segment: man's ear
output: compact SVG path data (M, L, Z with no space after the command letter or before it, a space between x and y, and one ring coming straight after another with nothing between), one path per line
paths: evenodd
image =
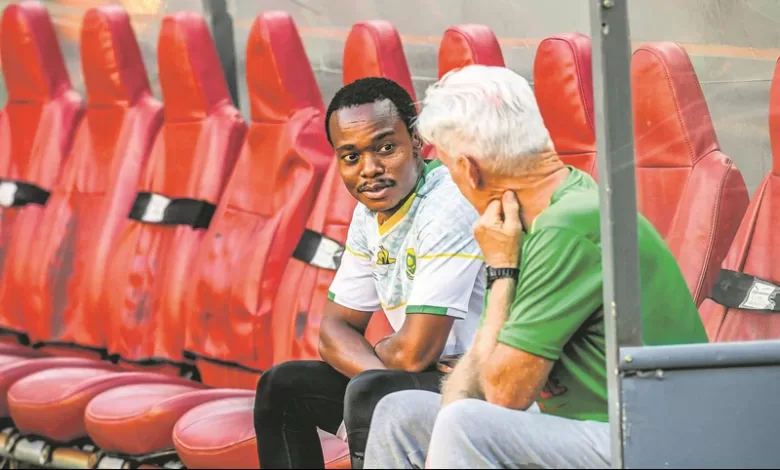
M458 164L462 165L461 170L466 177L467 180L472 189L477 190L482 188L484 182L482 173L475 159L469 156L464 156L459 159Z
M422 154L423 142L418 133L416 131L411 134L411 136L412 142L415 153L422 157Z

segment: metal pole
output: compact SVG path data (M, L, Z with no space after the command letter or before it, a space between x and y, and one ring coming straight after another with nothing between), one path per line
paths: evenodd
M240 108L238 92L238 82L236 68L236 58L233 21L232 17L228 11L226 0L203 0L203 7L204 11L210 18L210 23L213 37L219 58L231 98L235 107Z
M604 307L607 354L607 367L612 464L613 468L623 468L623 448L624 432L621 393L621 382L618 369L620 346L642 346L637 225L637 212L630 79L631 46L629 32L627 0L590 0L591 33L593 48L594 99L596 115L596 129L598 153L598 173L600 190Z

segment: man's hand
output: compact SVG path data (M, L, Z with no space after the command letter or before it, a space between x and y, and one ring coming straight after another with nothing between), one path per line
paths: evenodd
M380 358L387 368L412 372L420 372L432 366L439 358L445 346L454 322L455 317L425 314L417 314L413 312L406 312L406 318L403 325L399 331L381 340L374 348L376 355Z
M442 408L458 400L471 398L480 399L484 399L484 395L481 390L479 379L479 365L477 361L477 357L474 350L469 350L457 363L450 374L443 380L442 389Z
M523 227L520 217L520 205L514 192L508 190L503 195L501 200L495 200L491 202L485 212L474 226L474 236L480 247L487 265L493 268L518 268L523 232Z
M328 300L325 310L325 314L320 327L319 338L319 352L322 359L335 369L346 376L351 378L367 370L383 369L387 368L376 354L364 335L373 312L363 312L346 308Z

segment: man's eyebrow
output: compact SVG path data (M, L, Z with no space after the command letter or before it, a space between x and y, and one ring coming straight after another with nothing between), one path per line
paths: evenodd
M372 142L376 142L395 134L395 130L391 129L386 131L378 133L372 138ZM356 145L350 143L339 146L336 150L338 152L357 149Z
M374 141L378 141L395 134L395 130L391 129L391 130L386 131L378 134L374 136L372 140Z
M351 144L346 144L339 146L336 150L337 152L349 150L353 150L357 147L355 145Z

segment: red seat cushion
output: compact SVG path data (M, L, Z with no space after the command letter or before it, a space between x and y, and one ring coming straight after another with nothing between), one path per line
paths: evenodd
M162 122L162 105L152 97L141 54L127 13L118 6L106 6L89 10L84 17L81 42L82 67L89 103L77 131L71 154L41 216L19 218L15 236L7 257L0 300L0 309L24 327L32 343L74 343L94 348L102 347L105 334L95 298L102 284L105 264L111 259L109 245L129 211L141 171L148 157L151 143ZM111 201L109 213L103 209L107 200ZM85 310L99 313L84 316ZM35 236L44 231L47 236Z
M163 18L158 45L159 78L165 107L163 127L155 141L148 162L137 189L175 198L203 200L215 205L219 202L238 156L247 127L236 109L232 106L216 50L206 23L200 13L180 12ZM206 231L183 225L174 226L127 220L117 235L104 282L105 301L99 311L107 333L108 350L125 361L138 362L150 360L183 363L184 334L189 314L184 307L193 261Z
M175 424L185 412L203 403L221 399L246 396L246 390L226 389L217 389L203 390L199 384L163 384L131 385L115 388L96 396L88 405L85 411L85 425L91 439L102 451L133 455L142 455L173 448L172 433Z
M41 350L20 344L11 342L0 342L0 355L6 355L30 358L43 357L48 355Z
M199 358L198 365L203 381L213 386L255 388L257 374L241 376L225 364L236 364L253 371L265 370L273 365L271 316L285 267L297 245L313 207L326 170L334 160L333 151L325 136L323 102L297 29L290 15L283 12L270 12L258 15L250 31L247 48L247 80L252 119L241 155L191 271L197 275L188 299L192 315L187 332L187 349Z
M8 404L11 417L20 432L44 437L59 442L69 442L87 435L84 420L84 413L88 403L95 397L106 390L130 384L152 384L161 383L198 386L193 382L185 379L153 373L135 372L122 372L96 367L58 367L31 374L19 380L11 386L7 394Z
M450 71L473 64L504 67L505 63L499 43L494 33L489 27L478 24L465 24L451 27L446 30L441 41L438 54L438 77L441 78Z
M57 38L49 16L43 5L36 1L8 5L4 10L0 30L0 52L4 82L8 96L6 105L0 113L0 178L31 183L47 191L51 190L58 178L71 146L76 127L83 113L82 99L71 87ZM43 206L36 204L12 207L0 207L0 268L1 270L19 218L23 216L35 224L43 213ZM12 313L0 307L0 328L21 333L25 332L25 325ZM22 244L30 241L29 234L23 234ZM13 291L11 295L24 295Z
M582 34L573 33L554 36L544 39L539 45L536 53L533 70L534 90L541 113L557 152L565 163L571 165L596 177L596 147L590 38Z
M4 356L0 356L0 401L0 417L9 417L8 396L8 391L18 380L41 371L58 368L74 367L85 368L108 371L115 371L116 367L111 363L84 358L49 357L35 358L25 358Z
M638 207L665 239L678 262L695 301L699 305L709 292L748 204L748 193L741 174L731 159L720 150L708 108L689 57L683 48L675 43L663 42L641 46L633 55L631 73L637 169Z
M177 422L173 432L173 439L178 456L187 468L196 469L219 468L234 468L255 469L260 468L257 455L253 418L254 392L247 392L245 397L228 399L211 402L192 409ZM345 442L330 434L320 431L320 436L326 468L350 468L348 447Z
M722 265L723 268L752 275L780 285L780 231L777 226L780 219L780 61L778 61L770 90L769 117L769 129L772 148L772 168L756 190L727 255ZM709 338L718 342L768 340L780 339L780 315L770 315L737 309L730 309L707 299L701 305L700 310Z

